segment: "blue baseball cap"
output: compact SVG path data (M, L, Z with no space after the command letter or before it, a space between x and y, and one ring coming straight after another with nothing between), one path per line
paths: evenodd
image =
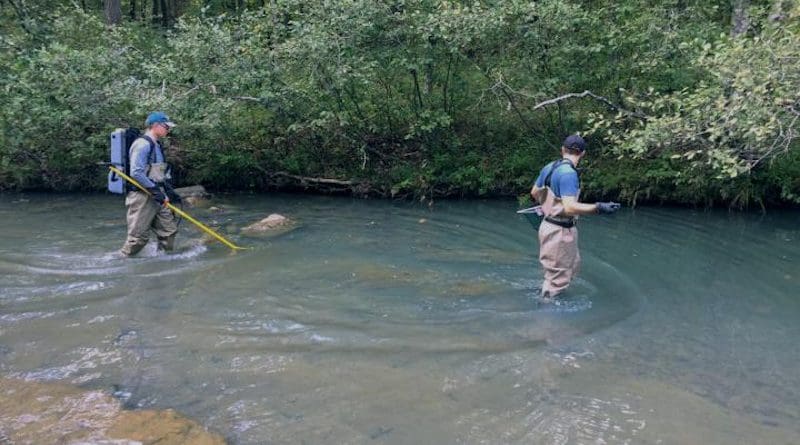
M170 120L168 116L164 112L156 111L158 112L153 112L149 114L146 120L145 125L149 127L155 124L161 123L166 125L171 128L176 126L176 124Z
M585 151L586 145L585 141L580 135L574 134L576 135L571 135L566 138L562 144L565 148L582 152Z

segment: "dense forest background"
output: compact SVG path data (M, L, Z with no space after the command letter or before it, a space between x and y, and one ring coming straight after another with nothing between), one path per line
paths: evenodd
M557 157L560 143L565 135L579 131L590 142L582 177L585 197L618 199L628 203L655 202L743 207L800 203L800 152L797 138L800 109L800 9L797 1L763 0L493 0L477 1L455 0L0 0L0 190L103 190L105 169L95 164L108 158L108 135L115 127L142 126L148 110L165 110L179 125L167 144L181 184L200 183L213 189L258 190L304 188L316 191L392 197L510 196L526 194L541 165Z

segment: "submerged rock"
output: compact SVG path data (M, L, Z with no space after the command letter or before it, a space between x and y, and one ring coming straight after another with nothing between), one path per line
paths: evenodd
M67 384L36 382L0 377L0 443L27 444L62 443L66 444L89 443L184 445L222 445L226 442L220 435L207 431L203 426L171 410L124 410L119 401L107 393L99 390L84 390Z
M182 198L184 202L188 204L192 207L204 207L208 205L209 204L209 200L204 198L196 197L188 197L186 198Z
M243 228L242 233L249 235L271 235L283 233L293 230L297 227L296 221L279 214L270 214L269 216L257 222Z
M182 198L193 196L202 197L209 197L210 195L205 189L202 185L191 186L178 188L174 191L179 194Z
M482 280L473 280L471 281L459 281L446 288L443 288L440 294L446 296L469 297L476 297L502 294L508 290L508 286L501 283Z
M151 410L129 411L122 411L119 417L110 428L108 432L109 437L116 439L122 439L138 441L144 444L218 445L226 443L222 437L211 433L195 422L184 417L173 410L168 409L161 411Z
M211 196L202 185L195 185L186 187L176 188L175 191L181 198L186 203L193 207L202 207L208 205Z

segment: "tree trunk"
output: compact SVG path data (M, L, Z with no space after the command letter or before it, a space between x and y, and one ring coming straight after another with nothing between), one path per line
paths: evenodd
M170 23L169 11L168 8L167 1L165 0L160 0L161 5L162 21L162 25L164 28L168 28Z
M159 13L159 7L160 3L159 0L152 0L152 12L151 19L154 24L158 24L160 16Z
M731 36L736 37L745 33L746 33L750 26L750 19L748 15L748 8L750 4L750 0L731 0Z
M104 12L107 25L116 25L120 23L122 15L121 8L121 0L104 0Z
M137 16L136 15L136 0L130 0L129 3L129 15L131 22L136 21Z

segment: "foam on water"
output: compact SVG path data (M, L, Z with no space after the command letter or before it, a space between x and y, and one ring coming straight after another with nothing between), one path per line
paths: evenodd
M150 242L134 258L137 259L145 259L150 260L154 259L160 261L179 261L193 259L198 257L209 250L206 245L202 243L193 243L187 248L179 248L178 250L170 252L166 252L162 250L158 250L156 242Z
M62 366L38 369L34 371L22 372L15 372L10 374L11 377L20 378L26 380L63 380L84 374L89 370L107 367L121 361L122 356L119 350L103 350L96 348L81 348L71 354L75 360ZM89 380L100 376L98 374L89 374ZM73 383L84 383L84 380L77 380Z
M539 310L543 312L560 313L570 313L586 311L590 310L592 307L592 302L588 296L583 295L575 297L558 297L554 299L550 298L535 297L535 301L539 302Z

